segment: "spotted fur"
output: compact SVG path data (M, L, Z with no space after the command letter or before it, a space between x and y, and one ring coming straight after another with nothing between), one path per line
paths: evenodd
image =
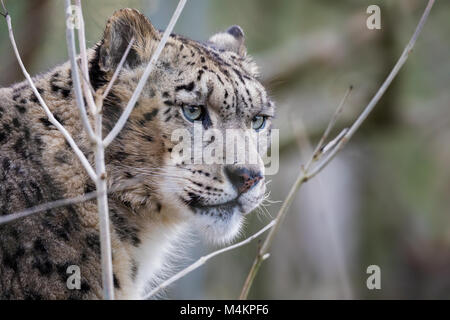
M118 187L128 185L128 189L110 194L109 199L115 289L117 298L141 298L158 276L169 253L186 229L196 226L200 233L216 242L231 240L238 232L243 215L251 211L261 202L265 189L262 177L264 170L262 163L239 167L244 173L258 172L258 176L241 187L246 192L240 195L229 171L239 168L234 166L171 163L169 159L176 142L171 141L172 130L182 128L192 131L194 126L183 116L182 107L188 105L204 106L207 115L202 122L203 129L248 128L254 116L263 113L273 115L273 105L259 80L256 66L246 53L243 30L235 26L214 36L207 42L201 43L175 35L170 37L127 124L106 152L108 185ZM86 299L101 298L100 242L95 200L46 211L0 227L0 299ZM49 121L27 83L23 82L0 90L0 215L5 215L49 201L77 196L96 189L63 137ZM162 35L145 17L135 10L124 9L115 13L108 22L102 40L89 53L90 84L99 93L103 92L131 38L135 41L121 73L104 103L103 110L104 135L110 131L124 109ZM33 79L36 86L57 120L66 127L89 160L93 164L92 148L83 130L75 103L69 62ZM66 285L69 265L80 266L82 279L80 290L69 290ZM248 183L257 185L250 190Z

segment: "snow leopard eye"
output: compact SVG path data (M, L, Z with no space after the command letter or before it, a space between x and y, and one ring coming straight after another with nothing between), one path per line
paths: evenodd
M188 105L182 107L184 117L189 121L192 122L202 119L204 114L204 109L202 106Z
M266 120L267 118L266 116L258 115L254 117L252 121L252 128L257 131L263 130L266 124Z

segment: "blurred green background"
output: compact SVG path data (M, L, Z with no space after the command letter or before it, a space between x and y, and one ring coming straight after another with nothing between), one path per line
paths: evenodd
M270 258L263 264L249 298L273 299L384 298L450 298L450 1L436 1L428 21L407 63L368 120L341 154L315 179L302 188L275 240ZM270 179L271 200L284 200L301 164L309 156L307 148L299 148L298 137L303 133L314 145L319 138L337 105L350 85L355 86L334 134L352 122L374 94L393 66L413 32L427 2L423 0L244 0L189 0L174 32L204 41L214 33L234 24L240 25L246 33L248 49L260 65L264 82L277 103L278 115L275 125L280 129L281 145L280 171ZM67 59L64 23L64 2L60 0L8 0L6 4L12 17L19 49L31 74L43 72ZM187 298L232 299L237 297L256 253L258 242L220 256L173 285L162 298ZM164 29L177 4L176 0L98 0L83 2L88 44L92 45L100 39L107 18L118 8L132 7L143 11L157 28ZM4 20L0 29L0 86L7 86L23 79L10 47ZM175 264L177 270L215 248L204 243L194 235ZM373 4L380 5L382 30L366 29L367 7ZM368 290L366 268L373 264L381 267L381 290ZM249 235L269 221L269 214L254 213L249 219L243 235ZM274 217L281 204L274 204L266 209Z

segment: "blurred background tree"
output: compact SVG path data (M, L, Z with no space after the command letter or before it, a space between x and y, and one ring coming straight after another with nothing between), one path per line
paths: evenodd
M449 88L450 76L450 1L438 1L435 6L410 59L378 106L347 148L316 180L309 182L296 199L272 249L272 254L258 275L250 298L298 299L323 298L450 298L450 92ZM425 4L419 0L346 0L342 1L320 0L245 0L190 0L174 31L198 40L206 40L212 34L233 24L241 25L246 33L248 49L260 65L263 79L278 105L278 117L274 126L280 128L281 142L280 173L269 178L272 200L283 200L305 154L297 145L296 130L302 126L313 144L317 141L337 104L350 84L355 86L337 130L348 124L365 105L392 67L413 31ZM54 0L10 0L5 2L15 23L16 39L24 60L31 74L43 72L66 59L63 1ZM166 298L236 298L256 253L256 243L219 257L176 283L166 294ZM145 13L156 27L164 29L176 4L176 0L100 0L83 2L88 44L92 46L100 39L107 18L118 8L133 7ZM0 46L2 61L0 65L0 86L7 86L23 79L13 55L4 23L0 31ZM193 237L192 244L180 250L187 251L188 258L176 263L177 269L213 248ZM382 290L368 290L366 286L366 267L372 264L381 266ZM249 218L244 234L255 231L268 221L268 215L277 213L278 205L273 204L266 215L255 213ZM366 8L373 4L380 5L382 30L366 29Z

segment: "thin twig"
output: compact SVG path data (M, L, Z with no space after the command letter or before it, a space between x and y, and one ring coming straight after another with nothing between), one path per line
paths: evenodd
M336 155L348 142L361 125L366 119L370 113L372 111L397 75L400 70L405 63L409 56L427 19L435 0L429 0L426 8L420 20L414 33L394 67L375 95L357 119L345 134L341 140L325 159L309 174L309 178L313 177L321 171Z
M95 90L90 83L89 78L89 76L85 74L84 73L81 67L81 59L77 59L76 61L82 78L85 84L87 84L89 88L92 95L92 96L96 96L96 92Z
M152 56L144 72L139 81L137 86L132 95L124 111L117 122L114 127L111 131L106 137L103 142L105 147L109 145L119 133L124 126L136 103L141 93L144 88L151 73L171 33L184 7L186 0L180 0L176 9L164 33L162 38L159 43L155 52Z
M33 81L26 69L19 54L15 40L12 27L11 18L4 5L2 0L2 5L6 13L5 12L9 36L14 52L19 64L21 69L31 88L45 112L50 122L62 133L64 137L71 147L81 162L83 166L92 180L96 181L96 175L92 167L87 159L77 145L68 131L57 121L41 96L33 82Z
M69 58L71 65L71 71L73 82L73 86L77 105L84 128L88 135L88 138L93 142L97 142L97 138L94 133L88 118L82 92L80 78L79 80L78 66L76 62L76 50L74 30L73 28L67 27L66 30L66 38ZM71 15L69 8L71 4L71 0L66 0L65 4L66 6L66 19L68 19Z
M103 100L108 96L109 92L118 76L129 53L135 40L134 36L130 41L125 52L124 53L116 69L103 94L101 98Z
M429 0L428 4L423 14L411 39L401 55L398 61L389 75L376 94L344 136L330 153L325 160L309 173L303 167L282 206L275 220L276 222L274 226L270 231L256 257L245 282L240 295L239 299L246 299L260 266L263 261L262 257L267 254L276 233L288 210L297 191L303 184L316 175L330 162L349 140L364 121L383 95L399 71L406 61L428 17L430 11L435 1Z
M90 90L91 87L89 79L89 74L87 53L85 35L84 17L83 19L81 0L76 0L75 2L80 11L79 12L80 18L79 16L79 21L78 38L80 51L81 63L81 68L82 72L85 76L83 79L83 90L88 105L91 110L92 114L98 113L100 108L96 106L93 96Z
M40 213L48 210L55 209L66 206L70 205L77 204L91 200L96 198L98 194L97 190L89 193L84 194L71 198L61 199L49 202L39 205L28 208L21 211L5 215L0 217L0 225L12 222L14 221L31 215ZM108 190L108 194L123 191L131 188L136 184L136 179L132 179L134 182L129 182L116 188L111 188Z
M148 293L144 299L148 299L154 295L158 292L189 273L198 268L204 264L210 259L225 252L229 251L242 246L249 243L274 226L276 220L273 220L257 232L251 236L242 241L237 243L213 252L207 255L200 258L195 262L189 266L185 268L170 278L166 280L155 288L149 293ZM266 255L265 259L269 257Z
M331 131L334 127L345 105L345 103L353 88L353 86L350 86L346 92L335 112L332 117L317 146L313 153L313 157L311 159L315 160L314 161L318 160L319 157L322 152L324 144L329 135ZM308 170L312 162L310 159L310 162L305 166L305 170Z

